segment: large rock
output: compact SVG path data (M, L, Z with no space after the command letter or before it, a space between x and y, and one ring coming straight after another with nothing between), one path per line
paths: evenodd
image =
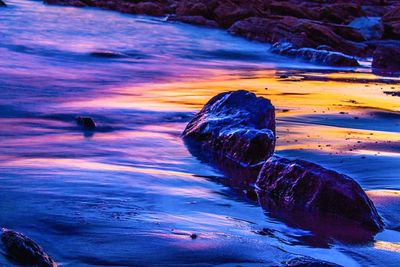
M43 249L32 240L22 234L6 229L2 229L3 232L1 238L3 244L8 257L15 262L20 265L26 265L38 267L56 267L57 265L48 255Z
M365 40L378 40L382 38L384 31L384 27L379 17L361 17L353 20L349 25L349 26L354 28L358 30L363 36Z
M274 43L284 41L292 43L297 48L307 47L314 48L318 47L320 45L327 45L334 48L338 51L346 54L357 55L364 54L366 45L364 46L351 42L340 36L345 28L339 27L340 31L335 32L331 26L316 22L304 19L300 19L292 17L273 16L266 18L254 17L239 21L234 24L229 28L229 32L233 34L243 36L249 39L255 40L263 42ZM355 31L349 27L351 31Z
M384 15L382 18L383 23L385 27L385 37L391 39L400 39L400 6L398 6L392 10Z
M0 1L0 7L5 7L7 5L1 0Z
M183 137L187 140L195 141L204 149L217 154L223 158L243 166L250 166L260 164L270 157L274 151L275 145L275 113L274 108L270 101L247 91L240 90L238 91L228 92L222 93L212 98L194 118L188 124L183 133Z
M379 46L375 51L373 55L373 58L372 67L375 72L381 72L391 74L399 74L400 72L400 47L390 46Z
M373 232L379 231L383 229L383 223L373 204L359 185L354 180L347 176L324 168L318 165L302 160L290 160L274 156L266 161L260 173L256 183L259 193L260 202L272 206L284 209L286 213L302 211L311 214L327 215L332 218L344 219L350 223L356 225ZM304 213L303 218L310 217Z
M304 48L296 49L292 44L285 42L287 43L277 43L272 46L271 52L286 56L288 56L303 60L311 63L323 65L327 65L341 67L352 67L359 66L358 61L354 57L338 52L334 52L326 50L317 49L309 48Z

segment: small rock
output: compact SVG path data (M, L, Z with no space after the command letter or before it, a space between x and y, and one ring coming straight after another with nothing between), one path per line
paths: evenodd
M77 124L81 126L86 130L94 130L96 127L96 125L93 119L89 117L82 117L80 116L76 118L76 120Z
M198 235L194 233L190 235L191 239L194 239L192 240L197 239Z
M6 229L2 229L2 234L1 239L3 243L8 257L12 260L21 265L26 265L38 267L56 267L57 265L48 255L43 249L32 240L22 234Z

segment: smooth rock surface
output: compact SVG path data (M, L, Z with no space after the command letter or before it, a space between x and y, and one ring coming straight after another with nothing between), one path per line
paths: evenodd
M286 56L297 58L311 63L323 65L327 65L341 67L354 67L359 66L357 59L351 56L342 53L325 50L324 51L320 45L317 49L309 48L304 48L296 49L292 44L285 42L287 43L275 43L271 49L271 52Z
M5 248L8 257L15 262L20 265L26 265L38 267L56 267L57 265L48 255L43 249L32 240L24 235L23 234L6 229L2 229L2 234L1 239Z
M365 40L378 40L382 38L384 31L384 27L379 17L361 17L353 20L349 25L349 26L354 28L358 30L363 36Z
M273 154L275 146L275 109L269 100L255 95L249 91L240 90L238 91L228 92L222 93L212 98L194 118L188 124L183 133L184 138L198 142L204 148L220 155L220 156L243 166L249 166L262 163Z
M390 74L399 74L400 72L400 47L390 46L379 46L375 51L373 55L373 59L372 66L374 72L380 72Z
M305 211L318 214L326 214L334 217L343 218L350 221L355 224L374 232L379 231L383 229L383 223L372 202L361 188L356 181L347 176L325 168L313 163L301 160L291 160L274 156L266 161L260 173L256 183L261 200L270 203L275 206L285 209L286 213L290 212Z

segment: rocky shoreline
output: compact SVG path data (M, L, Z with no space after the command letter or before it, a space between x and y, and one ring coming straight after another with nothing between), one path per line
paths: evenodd
M204 0L197 1L189 0L180 1L172 0L101 0L97 1L89 0L44 0L46 4L82 7L97 7L132 14L142 14L154 16L166 16L168 20L179 21L186 23L222 28L233 34L257 41L269 43L286 42L291 44L294 49L308 49L308 56L300 56L289 54L282 54L317 64L321 64L337 66L355 66L355 63L349 65L348 60L334 60L333 63L325 58L340 56L343 59L352 58L352 62L356 61L355 57L364 58L374 56L374 51L380 47L400 47L400 6L397 0L362 0L354 2L342 1L324 1L314 0L300 1L296 0L280 1L270 1L254 0L248 1ZM373 65L378 72L395 73L400 71L400 64L393 64L388 68L379 63ZM379 61L382 57L378 57L373 61ZM397 49L395 56L399 56ZM321 57L321 52L326 55Z

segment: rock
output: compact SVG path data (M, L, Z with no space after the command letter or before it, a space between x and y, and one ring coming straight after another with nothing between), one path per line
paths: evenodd
M341 267L341 265L337 265L337 264L320 260L315 259L310 257L299 257L290 260L283 264L283 267Z
M218 25L215 21L207 19L201 16L170 16L166 19L169 21L179 21L190 24L205 26L210 27L218 27Z
M7 5L1 0L0 1L0 7L5 7Z
M353 20L353 18L357 17L361 17L365 15L362 10L360 5L352 3L337 3L333 4L324 5L313 10L313 13L317 13L318 20L322 21L335 23L342 24L346 24Z
M376 72L380 72L389 74L393 74L400 73L400 47L388 46L379 46L375 51L373 55L372 67L375 73Z
M275 145L275 109L269 100L261 97L257 97L253 93L243 90L222 93L212 98L194 118L189 123L186 127L183 133L185 140L196 141L204 150L214 152L224 159L235 163L242 166L249 166L260 164L270 157L274 151Z
M395 8L387 13L382 17L382 21L385 27L385 32L384 34L385 38L390 39L400 39L400 5Z
M157 3L152 2L148 1L150 2L141 2L136 5L135 9L136 13L141 14L143 14L153 16L163 16L165 13L163 6Z
M128 57L130 56L121 52L109 50L99 50L97 51L91 52L90 55L92 56L106 58L121 58Z
M268 18L262 18L254 17L239 21L232 25L228 31L233 34L243 36L249 39L270 43L283 42L290 42L297 48L306 47L315 48L321 45L327 45L334 48L339 52L354 55L360 55L365 53L364 48L359 45L347 40L338 34L339 30L339 27L334 31L330 24L326 25L308 20L291 17L272 16ZM344 28L340 27L342 32ZM349 27L350 28L354 33L354 30Z
M96 125L93 119L89 117L82 117L80 116L76 118L76 120L77 124L81 126L86 130L94 130L96 127Z
M302 48L298 49L294 48L292 44L285 42L287 43L275 43L271 49L271 52L286 56L289 56L303 60L311 63L325 65L341 67L352 67L359 66L358 61L353 57L346 55L342 53L325 50L321 50L321 46L317 47L320 49Z
M259 7L260 1L253 0L249 0L244 2L237 1L237 4L234 4L233 1L219 1L219 5L214 9L214 19L220 26L224 28L228 28L237 21L247 18L255 16L261 16L262 14Z
M8 257L15 262L20 265L26 265L38 267L56 267L57 265L48 255L43 249L32 240L22 234L6 229L2 229L3 233L2 234L1 239L3 243Z
M176 14L178 16L195 16L210 17L211 15L212 9L210 5L206 5L206 3L204 3L197 1L193 1L183 0L185 1L180 1L177 3Z
M55 5L69 6L82 7L89 6L89 4L82 0L43 0L44 4Z
M349 26L354 28L358 30L363 36L365 40L377 40L382 38L384 31L384 27L379 17L361 17L353 20L349 25Z
M274 156L267 160L262 168L256 183L259 195L260 202L284 209L286 213L294 213L298 211L307 212L311 214L327 215L338 220L343 219L364 229L374 232L379 231L383 229L383 223L374 206L371 201L356 181L347 176L324 168L316 164L301 160L290 160ZM334 220L330 223L334 224Z

